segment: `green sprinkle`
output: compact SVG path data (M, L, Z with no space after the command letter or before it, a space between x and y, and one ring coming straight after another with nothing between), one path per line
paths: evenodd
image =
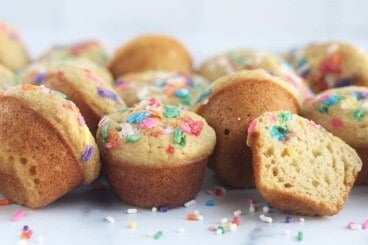
M353 111L353 116L355 120L360 121L367 115L367 111L361 109L357 109Z
M321 103L318 107L318 111L321 113L328 113L329 105L324 104L326 103Z
M127 138L128 142L132 142L130 143L135 142L136 142L141 138L140 134L137 133L137 134L128 135Z
M166 105L164 107L165 110L163 114L166 118L175 118L179 116L180 115L180 111L179 110L176 106Z
M184 133L180 128L176 128L174 132L174 141L175 143L180 145L181 146L185 146L186 142L186 137Z
M281 123L285 123L291 120L292 116L290 112L283 112L279 113L278 117Z
M275 125L274 127L273 125L270 131L270 135L274 138L280 141L287 139L289 137L290 131L287 127L277 126Z
M185 105L192 105L192 97L190 93L188 95L182 98L181 99L181 103Z
M163 233L161 230L157 232L154 236L155 239L160 239L162 237Z
M226 229L222 226L219 226L218 229L220 229L222 234L225 234L226 233Z
M106 123L102 126L101 130L101 134L103 145L105 145L107 141L109 130L109 125L110 124Z
M301 231L299 231L297 236L297 240L300 241L304 240L303 239L303 232Z

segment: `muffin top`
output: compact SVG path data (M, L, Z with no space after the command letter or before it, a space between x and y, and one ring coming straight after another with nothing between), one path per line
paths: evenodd
M20 84L20 81L17 75L15 74L9 69L5 67L0 64L0 91L4 91L12 87Z
M77 43L65 45L56 45L47 51L41 56L40 60L48 60L50 61L67 59L72 58L83 57L89 59L97 64L101 66L106 66L109 59L108 53L102 43L96 40L88 40L82 41Z
M310 118L323 126L335 135L340 137L347 143L354 147L368 147L368 88L357 86L348 86L346 87L331 89L325 91L319 94L313 99L306 102L303 109L303 113L306 117Z
M29 63L30 58L25 44L18 32L11 26L7 23L0 21L0 64L2 64L8 68L15 72L24 67Z
M55 83L61 84L66 82L73 87L74 91L69 93L79 93L89 105L97 111L100 116L106 115L114 112L122 107L126 107L124 103L119 96L112 87L104 82L98 75L94 73L90 70L74 66L67 64L69 65L61 65L49 72L44 82L45 86L53 88ZM72 95L68 95L68 97L72 98Z
M71 56L70 58L66 58L61 60L45 60L33 63L27 67L23 69L20 73L20 78L22 82L26 84L30 83L32 84L39 85L43 84L43 83L46 78L48 73L62 65L68 65L77 67L91 71L100 77L102 81L110 85L113 85L114 81L112 76L107 69L98 65L92 61L86 58L80 57L76 58Z
M88 184L95 179L99 172L100 168L99 151L94 138L86 125L83 117L80 113L79 110L72 101L66 99L64 94L51 90L43 86L39 86L28 84L15 86L2 93L1 96L8 96L18 98L24 101L40 113L62 134L66 136L79 159L80 164L84 171L84 184Z
M132 106L140 101L153 97L160 99L163 104L171 104L185 109L192 108L200 95L206 90L210 83L205 79L198 75L188 75L174 72L156 71L146 71L148 72L134 73L119 77L116 82L115 87L119 94L124 100L128 106Z
M326 42L324 43L313 44L296 52L297 57L294 57L295 67L298 74L304 78L305 78L313 92L318 93L330 88L347 86L352 85L368 86L368 59L363 50L351 44L342 42Z
M172 105L164 105L157 99L152 98L142 101L134 107L106 116L100 121L97 133L97 139L101 150L109 153L112 159L118 161L131 164L149 165L150 166L170 164L174 165L188 163L205 159L211 154L214 148L216 140L215 132L207 123L204 118L192 112L184 110Z
M210 85L210 87L202 94L200 96L197 101L197 105L195 109L196 110L202 105L207 104L209 100L219 92L226 88L230 84L241 82L245 80L264 81L272 82L278 85L286 90L294 97L296 102L301 103L302 99L298 94L299 94L297 90L288 82L274 74L266 71L262 69L257 69L253 70L243 70L220 78Z

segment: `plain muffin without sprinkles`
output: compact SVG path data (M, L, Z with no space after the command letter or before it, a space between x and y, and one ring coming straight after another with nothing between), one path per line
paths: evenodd
M43 86L38 86L27 84L10 89L0 94L0 192L14 202L33 208L41 208L61 197L71 190L84 184L89 184L98 176L100 169L99 151L94 138L85 123L78 109L72 101L66 100L62 94L51 90Z
M214 130L209 126L203 118L192 112L186 111L170 105L163 105L159 100L152 98L142 101L133 108L106 116L100 121L97 133L97 141L99 145L104 163L105 174L114 192L124 201L130 204L145 208L164 206L172 208L179 206L195 197L201 185L209 156L213 151L216 139Z

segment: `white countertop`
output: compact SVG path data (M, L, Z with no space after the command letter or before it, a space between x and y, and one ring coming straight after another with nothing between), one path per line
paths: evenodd
M361 224L368 219L368 186L353 187L349 201L340 213L332 217L303 217L292 215L293 220L290 224L284 221L287 215L271 209L266 215L273 218L273 223L263 223L258 217L263 214L262 207L267 205L256 190L227 190L225 196L221 197L212 196L204 193L219 183L212 171L207 171L206 177L200 192L196 199L196 204L188 208L182 207L172 209L165 213L154 213L149 210L141 209L135 214L127 214L126 210L133 207L120 202L110 190L96 191L90 186L76 190L52 204L40 210L31 210L15 204L0 207L0 244L19 244L20 236L23 226L27 225L35 232L27 244L50 244L54 245L63 244L189 244L294 244L298 243L309 244L368 244L368 230L351 230L346 228L347 224L351 221ZM241 222L237 230L220 235L207 229L211 226L219 226L221 219L225 217L232 221L234 211L240 209L246 213L240 216ZM204 218L203 222L186 220L186 215L198 209ZM27 214L17 222L11 221L13 215L21 209ZM249 197L253 197L256 202L256 213L249 213ZM164 235L159 239L154 239L149 233L157 233L160 229ZM104 218L111 215L115 220L115 224L108 223ZM132 231L129 227L130 221L136 221L137 228ZM216 206L206 206L206 202L211 199L216 201ZM303 232L303 240L299 242L297 238L299 231ZM179 228L184 228L184 234L179 234ZM304 218L304 222L300 222L300 218Z

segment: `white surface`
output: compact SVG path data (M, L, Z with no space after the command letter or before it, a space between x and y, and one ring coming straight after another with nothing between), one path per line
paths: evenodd
M304 217L305 223L299 221L300 216L292 215L293 223L284 223L286 215L273 210L266 215L273 218L273 223L269 224L261 222L258 215L263 214L262 209L265 203L256 190L227 190L225 197L216 197L205 194L205 190L213 188L217 181L212 172L208 170L202 189L196 199L196 204L188 208L182 207L170 210L166 213L152 213L151 210L139 209L137 214L127 214L126 210L133 207L125 204L118 200L110 190L102 191L95 191L88 187L77 190L63 198L41 210L31 210L14 204L0 207L0 244L17 244L20 238L20 234L23 226L28 224L34 233L28 244L39 244L37 240L41 236L44 240L43 244L73 244L171 244L297 244L297 232L302 231L304 235L303 244L368 244L368 230L350 230L346 228L348 222L353 221L360 224L367 220L368 186L356 187L352 191L349 202L340 213L332 217ZM222 218L233 219L233 211L238 209L244 210L245 214L241 216L241 223L238 229L234 232L218 235L208 230L210 226L218 226ZM204 218L203 222L186 220L186 215L198 209ZM25 210L26 216L18 222L11 222L12 215L21 209ZM251 196L255 199L257 210L255 214L250 214L248 200ZM149 232L156 232L160 230L165 234L158 240L148 236ZM216 206L212 207L205 206L207 200L216 199ZM129 224L132 220L137 222L137 227L135 231L129 230ZM115 220L115 224L108 223L104 218L111 215ZM184 228L185 233L179 234L179 228ZM288 230L291 234L285 235Z

